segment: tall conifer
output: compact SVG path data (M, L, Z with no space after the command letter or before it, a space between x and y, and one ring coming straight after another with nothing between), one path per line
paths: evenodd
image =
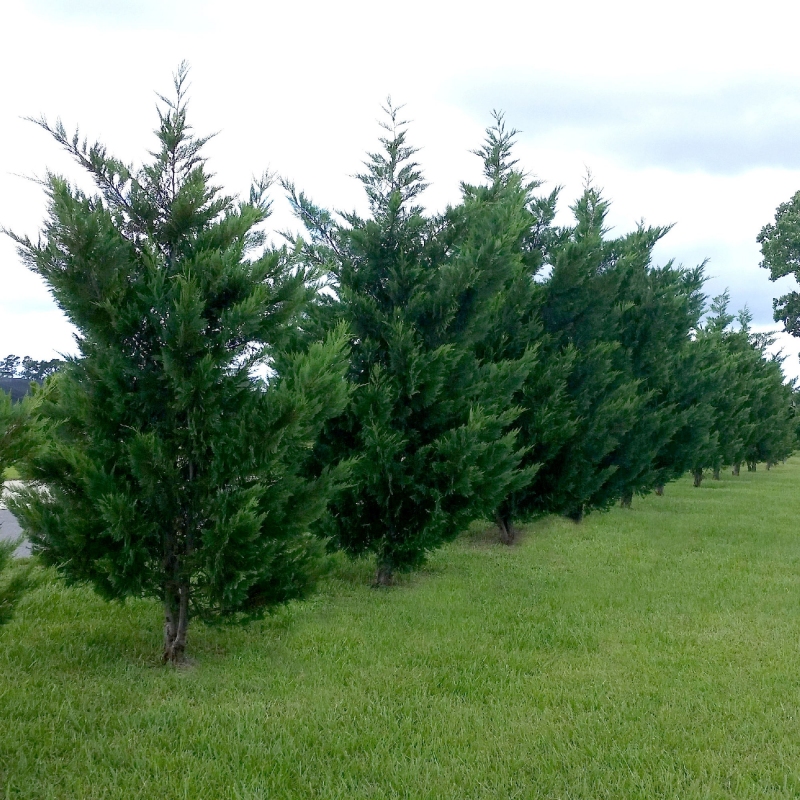
M28 465L36 484L16 500L15 509L37 552L71 581L89 581L104 598L157 597L165 607L164 660L176 662L183 659L190 616L216 618L255 613L307 591L320 549L308 529L321 514L338 470L335 464L311 481L302 475L303 464L325 419L343 409L347 395L342 333L292 354L298 338L298 319L311 295L314 276L291 263L284 251L269 248L259 227L269 215L266 179L256 184L245 202L223 194L212 184L201 150L207 139L194 137L186 119L186 69L183 65L175 77L175 99L164 98L153 161L136 171L109 155L99 143L88 147L61 127L41 123L93 178L100 194L89 197L57 175L48 175L49 218L39 242L17 237L23 258L43 279L78 331L79 354L57 374L41 406L53 439ZM259 381L252 371L267 364L269 377Z
M493 324L498 295L514 276L520 256L517 241L527 225L524 190L517 185L503 189L463 186L463 202L441 215L427 215L418 201L425 184L396 109L389 106L382 151L370 154L361 180L369 201L369 217L348 214L340 221L294 192L296 210L309 229L310 240L303 253L327 265L335 294L322 311L327 320L343 317L352 330L350 378L355 390L346 412L328 423L316 452L320 465L343 458L356 458L352 485L335 499L326 531L350 554L375 553L378 584L390 584L396 572L421 566L428 553L459 534L474 517L491 512L509 490L530 480L530 471L517 469L521 457L511 425L519 412L512 400L536 360L529 349L510 359L481 359L475 352Z

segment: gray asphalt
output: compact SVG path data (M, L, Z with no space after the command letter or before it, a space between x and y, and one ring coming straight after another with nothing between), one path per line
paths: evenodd
M0 507L0 540L4 541L9 540L14 540L20 537L21 533L20 527L15 517L6 509ZM28 542L24 542L15 552L15 557L25 557L31 554L30 546Z

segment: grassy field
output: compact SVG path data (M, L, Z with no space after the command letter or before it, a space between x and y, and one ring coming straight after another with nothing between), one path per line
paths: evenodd
M14 621L0 632L0 798L649 798L798 797L800 790L800 458L785 465L691 488L688 479L668 487L666 496L635 500L633 509L592 516L580 525L554 518L529 527L519 546L503 548L480 525L434 557L428 569L393 590L370 589L371 566L341 562L321 594L246 629L192 627L189 634L194 666L178 671L158 665L160 609L148 601L108 606L88 592L48 581L27 598Z

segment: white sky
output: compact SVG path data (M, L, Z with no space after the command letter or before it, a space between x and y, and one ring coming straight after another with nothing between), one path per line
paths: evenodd
M45 134L20 117L44 114L101 141L123 159L139 162L153 141L155 91L169 92L171 74L183 58L192 64L191 116L198 133L221 132L208 148L210 166L228 191L246 191L252 175L271 166L323 204L344 208L363 205L360 187L350 176L359 169L364 152L375 145L380 104L389 93L413 121L411 133L431 188L424 198L431 209L457 199L459 180L479 180L480 162L468 152L479 145L492 108L505 109L508 123L520 129L518 155L525 167L551 185L563 185L563 211L578 195L587 167L613 203L610 223L621 233L643 218L651 224L677 223L658 249L658 258L693 265L709 257L710 295L730 286L734 310L748 302L758 327L772 327L771 299L795 285L792 278L773 285L759 264L758 231L800 186L800 61L795 57L800 4L767 0L757 4L700 0L495 2L478 4L413 0L387 5L364 1L268 3L244 0L3 0L0 18L0 73L4 76L0 106L0 225L35 236L45 211L41 188L23 178L52 169L76 177L76 170ZM44 358L74 349L69 326L39 281L22 266L9 239L0 240L0 352ZM798 375L798 341L783 335L787 374ZM276 191L275 229L291 224L284 204Z

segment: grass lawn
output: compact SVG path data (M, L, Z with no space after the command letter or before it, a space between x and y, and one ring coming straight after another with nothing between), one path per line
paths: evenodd
M46 582L24 601L15 620L0 631L0 798L556 798L715 798L798 797L800 781L800 458L785 465L692 488L688 479L667 487L666 496L634 499L634 508L590 516L580 525L556 518L530 526L519 546L502 548L479 525L433 558L428 569L393 590L370 589L370 564L341 562L321 594L246 629L191 627L192 667L180 671L159 666L161 610L151 601L108 606L88 591Z

